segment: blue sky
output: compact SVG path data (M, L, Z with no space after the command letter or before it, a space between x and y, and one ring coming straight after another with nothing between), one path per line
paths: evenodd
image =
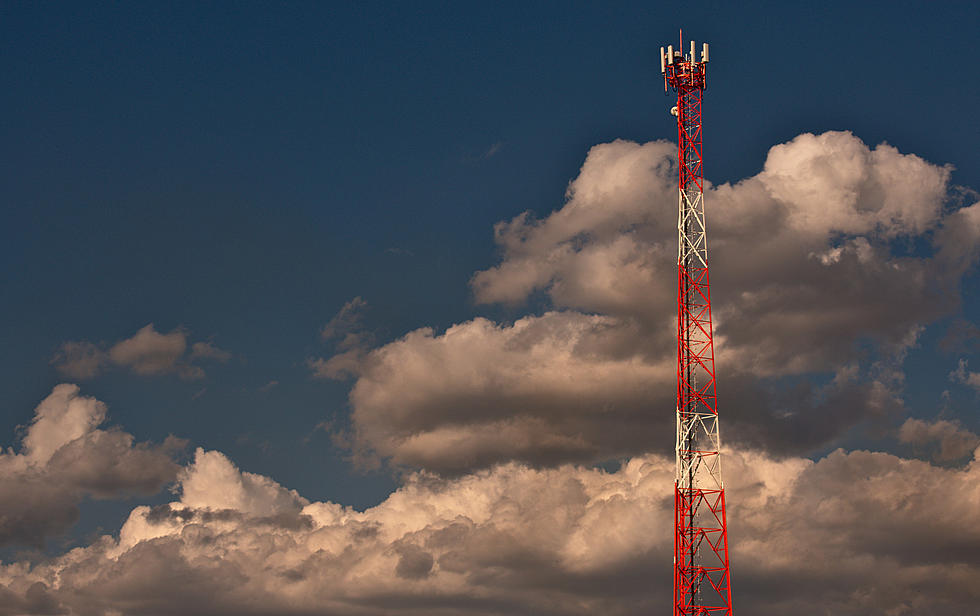
M946 211L973 204L980 184L976 9L972 3L663 3L624 3L222 4L0 4L0 174L5 222L0 231L0 444L15 446L41 400L60 382L78 382L82 392L107 404L109 420L142 441L162 442L169 434L189 441L178 461L188 463L195 447L221 451L244 470L271 477L313 501L329 500L362 509L383 502L403 480L399 469L357 470L329 431L350 428L352 380L314 379L308 362L346 350L319 335L325 324L356 296L366 301L359 325L375 350L423 326L439 331L480 316L502 324L564 306L541 289L517 304L477 303L470 281L475 273L498 265L506 251L494 242L493 225L530 210L542 219L561 207L592 146L621 139L642 143L676 138L657 63L658 47L676 41L678 27L712 47L705 103L705 176L716 185L757 175L771 148L805 133L848 130L871 148L883 142L951 172ZM977 433L976 388L948 377L976 348L975 340L948 351L939 346L951 325L978 321L980 286L973 270L956 279L962 296L937 298L943 313L916 321L924 328L902 361L904 410L880 425L845 430L798 453L816 458L838 447L873 447L912 456L895 444L893 431L909 417L954 420L967 432ZM177 369L147 376L109 363L94 377L75 381L58 370L55 356L67 341L89 341L104 352L152 322L159 333L182 332L188 344L208 343L229 357L194 360L205 375L187 379ZM49 538L48 551L89 543L94 532L116 533L136 503L164 504L174 497L164 492L80 503L81 520L64 535ZM896 253L928 258L934 230L894 240ZM786 385L830 383L834 372L795 373ZM881 349L874 349L861 369L871 375Z

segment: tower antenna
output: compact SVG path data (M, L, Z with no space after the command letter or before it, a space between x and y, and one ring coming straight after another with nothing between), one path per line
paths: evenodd
M702 102L708 59L708 44L704 42L700 60L696 56L695 42L691 41L689 54L684 54L682 29L678 50L661 48L661 68L666 83L677 92L677 105L670 112L677 117L679 177L678 239L678 273L675 508L673 602L673 616L732 616L725 494L721 471L719 425L718 421L703 189Z

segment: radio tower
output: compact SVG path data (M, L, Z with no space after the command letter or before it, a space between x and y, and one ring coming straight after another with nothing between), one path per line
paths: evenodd
M702 100L708 60L708 44L704 44L698 62L694 40L690 41L690 54L684 55L682 32L679 50L661 48L661 69L666 83L677 92L677 105L670 112L677 117L679 176L676 456L673 609L673 616L732 616L724 485L721 473L719 428L717 410L703 191L702 122Z

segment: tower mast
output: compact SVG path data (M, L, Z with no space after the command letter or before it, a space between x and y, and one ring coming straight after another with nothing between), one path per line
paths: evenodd
M702 100L708 60L708 45L704 43L698 60L694 41L690 41L690 53L684 54L682 37L679 49L661 47L661 66L666 88L670 86L677 94L677 105L670 112L677 117L679 174L678 265L676 454L673 607L673 616L728 616L732 615L725 495L721 472L719 427L717 409L703 190L702 147Z

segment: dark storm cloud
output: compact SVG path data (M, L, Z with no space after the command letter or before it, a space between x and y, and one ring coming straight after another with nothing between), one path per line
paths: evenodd
M519 304L542 291L559 310L501 325L478 318L439 332L423 328L370 352L342 353L315 366L320 377L358 376L350 395L353 412L350 439L360 460L373 458L453 474L512 459L537 464L600 460L649 451L672 427L676 299L676 147L666 142L640 144L618 141L593 147L560 209L539 220L528 212L494 226L502 262L473 276L472 286L478 302ZM802 136L772 148L761 173L734 185L709 186L706 195L719 383L727 439L784 453L822 447L865 419L890 418L902 412L903 360L925 325L956 308L961 278L975 264L980 233L980 204L950 212L946 207L950 170L884 144L871 148L846 131ZM914 255L906 248L914 241L930 247Z
M181 440L170 437L163 444L135 443L133 436L116 428L105 430L97 428L105 420L106 406L94 398L80 396L77 385L59 384L37 407L33 421L26 429L19 454L11 449L0 455L0 545L27 545L42 547L46 539L68 529L78 518L77 504L86 496L105 498L132 493L151 494L175 479L178 468L172 457L185 446Z

